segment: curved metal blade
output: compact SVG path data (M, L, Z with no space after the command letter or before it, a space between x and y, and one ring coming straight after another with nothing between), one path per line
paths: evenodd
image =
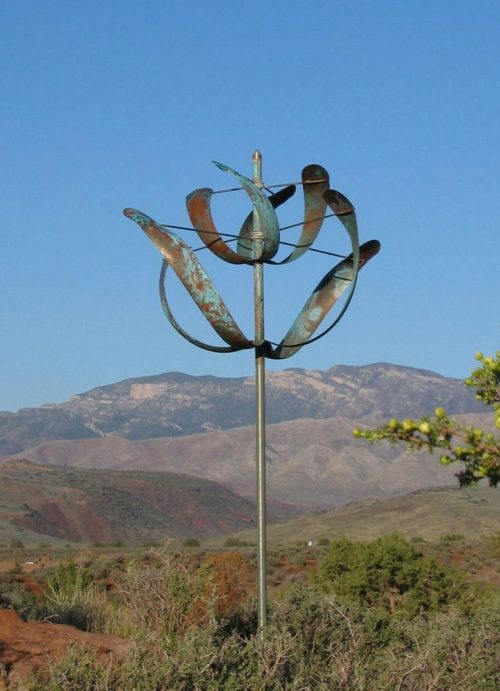
M200 238L208 248L218 257L230 263L237 264L250 263L245 256L238 253L231 249L221 237L213 221L210 207L213 190L209 188L201 188L195 190L186 197L186 206L189 217Z
M246 338L237 325L208 275L188 245L172 232L160 230L157 223L145 214L135 209L125 209L123 213L137 223L159 250L166 261L170 264L192 298L210 324L222 339L236 350L250 347L254 344Z
M250 212L244 222L240 230L237 248L238 254L245 257L249 260L253 258L254 251L253 248L253 212ZM290 185L267 197L267 198L273 207L275 209L287 201L296 192L296 185Z
M310 164L303 169L302 176L305 209L303 227L296 248L284 259L277 262L271 261L270 263L279 265L289 263L301 257L311 246L314 242L322 226L327 206L324 196L329 189L329 175L326 169L318 164Z
M205 343L191 336L176 320L172 313L166 296L165 285L165 277L169 264L165 259L162 264L159 280L159 284L160 300L165 314L168 320L175 330L184 338L192 344L203 349L213 352L224 353L239 351L244 348L232 346L217 346ZM249 343L248 348L253 347L254 343Z
M253 211L249 213L243 225L238 241L237 252L233 251L222 238L214 223L211 213L211 198L214 191L210 188L201 188L195 190L186 197L186 206L189 217L198 235L207 247L218 257L230 263L237 264L253 264L253 243L251 237L253 230ZM267 198L274 209L289 199L295 192L295 185L290 185ZM246 238L241 242L242 237Z
M288 332L277 348L273 350L271 344L267 343L266 356L272 359L285 359L295 354L304 345L324 335L339 321L347 308L345 304L341 313L330 327L315 339L311 338L329 311L346 289L350 289L350 298L354 290L357 272L380 250L380 242L373 240L363 244L361 248L338 264L327 273L316 287L299 314ZM357 269L354 258L356 254L358 256Z
M262 234L263 238L263 248L261 254L252 258L257 261L267 261L274 257L279 247L279 226L277 217L273 207L265 193L249 179L243 176L233 169L219 162L213 161L216 166L223 171L229 173L238 180L239 183L247 193L252 201L254 208L253 212L254 216L254 224Z
M352 203L347 198L347 197L337 190L327 190L324 194L325 201L344 226L351 237L358 236L358 230L355 209Z

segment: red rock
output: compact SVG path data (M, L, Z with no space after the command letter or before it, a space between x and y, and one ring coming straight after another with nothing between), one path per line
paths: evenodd
M64 656L68 651L69 646L76 643L94 650L98 658L104 662L112 660L119 662L123 660L132 648L132 643L127 639L108 635L83 632L72 626L34 621L24 622L14 610L0 609L0 663L6 671L5 688L23 690L25 682L33 672L45 672L50 664Z
M17 576L15 580L19 583L23 584L26 591L31 592L35 596L41 596L44 592L39 582L34 579L27 576Z

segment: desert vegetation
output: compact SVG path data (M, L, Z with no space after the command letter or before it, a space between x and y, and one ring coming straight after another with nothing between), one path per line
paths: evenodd
M362 430L356 427L352 434L357 438L363 438L372 443L387 440L394 444L405 444L410 451L425 449L431 452L440 450L440 463L445 466L457 463L461 468L457 475L461 486L468 486L486 478L492 486L496 487L500 480L500 438L492 433L479 427L459 423L448 414L444 407L438 406L432 415L427 415L417 420L409 418L402 420L393 417L384 425L378 428ZM466 386L476 390L476 398L493 411L496 429L500 429L500 350L494 357L486 356L480 352L476 353L476 359L480 364L465 381Z
M461 535L448 533L437 541L411 540L396 534L368 541L325 540L311 548L301 544L273 547L269 561L270 603L269 624L263 633L258 633L254 597L255 549L245 545L214 551L192 546L181 550L96 547L83 555L63 556L38 573L42 593L25 593L15 571L3 575L0 587L0 605L16 608L24 617L74 624L82 629L126 637L133 641L133 652L121 664L100 663L88 649L76 646L62 659L48 660L43 672L29 681L30 691L104 689L410 689L498 689L500 604L498 586L499 534L473 542Z

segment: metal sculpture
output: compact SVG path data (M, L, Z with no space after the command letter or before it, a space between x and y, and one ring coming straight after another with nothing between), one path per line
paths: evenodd
M266 575L266 484L265 461L265 358L276 359L290 358L304 346L326 335L339 321L345 313L353 296L359 271L380 250L380 243L374 239L359 246L355 208L344 195L330 188L328 171L314 163L303 168L301 183L304 194L304 219L299 240L285 259L274 261L280 245L280 228L275 210L296 192L296 184L278 185L279 191L268 196L265 192L262 179L262 159L259 151L255 151L253 158L253 181L221 163L214 162L217 167L233 176L240 186L250 197L253 207L243 224L238 236L229 236L218 232L211 213L211 200L215 190L208 188L195 189L186 199L187 212L195 231L208 249L219 258L232 264L253 265L255 331L253 339L247 337L241 330L193 250L171 229L179 227L160 224L138 210L127 208L123 213L138 224L162 254L163 262L160 274L160 299L167 318L180 335L196 346L214 352L226 353L253 348L255 352L256 378L256 446L258 545L258 622L261 629L266 623L267 596ZM347 231L352 251L348 256L331 254L342 259L319 282L281 342L275 343L265 339L263 265L284 265L296 260L311 248L321 229L324 219L329 215L337 217ZM217 334L227 345L211 345L192 337L173 316L166 296L165 285L166 272L170 265L194 301ZM347 289L347 296L342 308L333 322L318 335L314 334L332 307ZM236 239L236 250L232 249L223 237Z

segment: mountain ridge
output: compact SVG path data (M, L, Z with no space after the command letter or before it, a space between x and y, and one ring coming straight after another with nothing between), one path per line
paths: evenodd
M317 420L300 419L267 425L266 453L268 498L275 501L324 509L369 497L395 496L418 489L455 483L456 468L440 466L436 456L421 452L410 456L403 447L386 443L371 445L352 437L353 420L337 417ZM140 440L130 440L114 436L88 440L66 440L48 441L7 458L30 460L44 465L121 470L142 470L180 473L215 481L244 497L255 497L255 431L253 425L227 430L216 430L210 433ZM466 415L462 421L487 428L491 417L483 413ZM365 423L376 424L376 419Z
M125 379L114 384L107 384L73 396L67 402L22 409L17 413L0 412L0 457L15 454L46 441L60 439L70 440L117 436L132 440L153 438L182 436L224 429L232 429L253 424L255 413L253 377L217 377L213 375L190 375L178 372ZM267 420L269 424L304 418L321 419L342 415L356 421L366 418L407 417L423 414L440 404L453 414L484 410L461 380L445 377L431 371L384 363L360 366L337 365L325 370L293 368L268 373L266 386Z
M20 463L32 461L41 464L36 471L25 465L25 472L43 478L44 468L76 478L94 476L97 498L103 494L100 481L107 473L110 508L114 511L124 504L123 486L128 473L156 473L159 487L171 473L192 483L208 481L220 485L217 496L224 492L236 493L243 502L255 499L255 385L252 377L198 376L172 372L124 380L94 388L65 402L0 415L0 474L9 470L9 460ZM462 421L488 429L492 418L462 382L430 371L385 363L360 366L339 365L323 370L294 368L268 373L266 390L267 408L267 434L266 455L269 506L281 506L284 511L314 511L341 506L357 500L393 497L422 489L456 483L454 466L445 468L431 455L421 452L409 457L404 447L383 443L374 445L352 438L352 427L374 426L389 417L414 417L431 412L438 404ZM96 496L83 498L72 490L55 506L45 500L37 518L41 525L55 518L69 530L77 530L71 512L70 503L76 515L93 525L98 534L100 524L91 511ZM196 503L188 496L183 503L174 492L170 500L179 513L169 529L179 531L179 525L189 526ZM28 505L40 498L36 484L28 483L18 496ZM194 511L207 516L222 502L206 494L206 505ZM139 528L143 523L143 510L132 497ZM156 496L158 488L153 486L144 496ZM25 526L27 531L36 528L36 522ZM117 472L126 473L119 481Z

